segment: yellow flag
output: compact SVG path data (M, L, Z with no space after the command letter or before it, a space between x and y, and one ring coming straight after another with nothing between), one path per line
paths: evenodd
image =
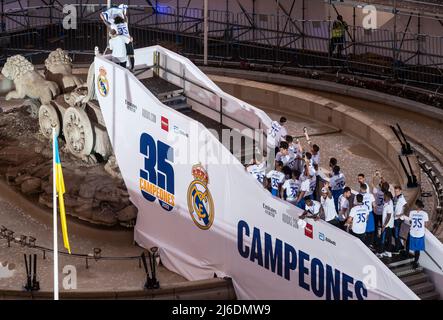
M60 218L61 225L64 245L64 246L68 251L70 255L71 252L68 235L66 217L64 202L63 194L65 193L65 187L62 170L59 154L59 150L57 138L55 140L55 164L56 186L56 191L58 195L59 204Z

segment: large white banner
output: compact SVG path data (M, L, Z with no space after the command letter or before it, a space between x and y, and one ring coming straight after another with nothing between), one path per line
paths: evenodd
M97 95L116 157L132 201L139 210L135 232L135 242L144 247L159 246L161 260L166 267L190 280L196 280L227 276L232 278L239 299L418 299L411 291L357 239L322 221L315 222L308 219L306 229L299 229L296 222L301 210L270 195L244 168L230 152L200 123L163 105L128 71L110 62L104 57L96 57L95 64ZM188 60L162 49L170 58L188 66L191 73L194 66ZM192 74L202 84L208 83L216 93L219 89L199 71ZM243 108L238 100L224 93L224 98L231 104ZM138 61L148 52L142 49L135 54ZM263 114L246 106L255 116ZM245 108L238 112L245 115Z

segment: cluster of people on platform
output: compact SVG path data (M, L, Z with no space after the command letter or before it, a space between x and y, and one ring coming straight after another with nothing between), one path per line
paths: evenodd
M108 30L109 38L108 46L105 52L109 50L111 51L113 61L123 67L133 70L135 65L134 54L133 38L130 36L128 24L128 17L127 12L128 6L124 4L121 4L117 6L112 6L100 14L100 17L105 24Z
M408 253L408 249L415 252L415 260L414 265L418 266L419 253L425 249L424 237L426 225L429 219L428 215L424 210L424 205L421 200L417 200L414 209L407 214L407 202L400 185L391 186L377 171L373 177L370 186L366 181L365 175L361 173L357 178L359 189L352 191L347 180L340 167L336 158L330 158L329 163L330 171L324 175L319 175L320 153L320 147L308 140L310 150L304 151L299 140L287 134L285 125L287 121L285 117L281 117L280 121L274 121L267 135L275 140L275 168L266 173L266 162L258 163L256 160L245 169L275 196L284 200L303 210L300 219L311 218L317 221L322 217L325 221L352 234L363 241L366 245L380 257L392 257L392 254ZM402 225L405 220L410 222L409 235L405 243L400 235Z

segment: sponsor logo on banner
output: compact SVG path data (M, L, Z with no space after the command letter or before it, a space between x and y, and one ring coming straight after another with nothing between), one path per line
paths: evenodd
M165 131L169 132L169 122L168 118L162 116L161 119L161 128Z
M277 213L277 211L275 209L264 203L263 204L263 208L265 213L270 216L274 218Z
M336 246L336 242L332 240L326 236L325 235L324 233L319 232L319 239L322 241L327 242L335 246Z
M137 108L137 106L131 102L125 99L125 103L128 110L132 112L136 112Z
M175 124L173 127L174 133L184 136L187 138L189 137L189 134L184 131L177 126Z
M309 223L307 223L305 229L305 236L309 237L309 238L313 239L313 225Z
M153 137L147 133L143 133L140 138L140 152L143 156L144 164L143 169L140 170L140 190L144 198L151 202L158 200L163 209L170 211L175 207L175 192L174 185L175 181L173 165L174 158L173 160L174 151L172 147L161 141L155 141Z
M99 92L101 96L105 97L108 95L109 91L109 83L106 77L107 73L104 67L100 67L99 70L99 74L97 78L97 87Z
M142 111L142 116L147 119L154 123L156 123L156 115L147 110L143 108Z
M194 178L188 188L187 197L188 209L192 219L199 228L203 230L208 230L213 224L215 212L212 196L208 188L209 178L208 174L201 164L197 164L192 167L192 174Z

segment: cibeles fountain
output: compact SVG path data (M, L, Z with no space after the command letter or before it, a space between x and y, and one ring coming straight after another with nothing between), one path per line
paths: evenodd
M73 69L72 61L67 52L59 48L50 53L45 61L43 70L39 70L23 56L17 55L8 58L2 70L3 77L13 82L14 86L10 88L5 97L7 101L18 99L15 107L4 113L0 123L2 136L0 148L0 162L5 164L2 169L9 184L15 186L24 194L33 197L48 207L52 206L51 162L52 158L51 144L52 128L55 128L61 146L63 166L67 188L66 205L70 214L91 222L110 226L119 224L131 227L136 219L137 209L131 204L114 155L99 106L95 98L93 64L88 71Z

